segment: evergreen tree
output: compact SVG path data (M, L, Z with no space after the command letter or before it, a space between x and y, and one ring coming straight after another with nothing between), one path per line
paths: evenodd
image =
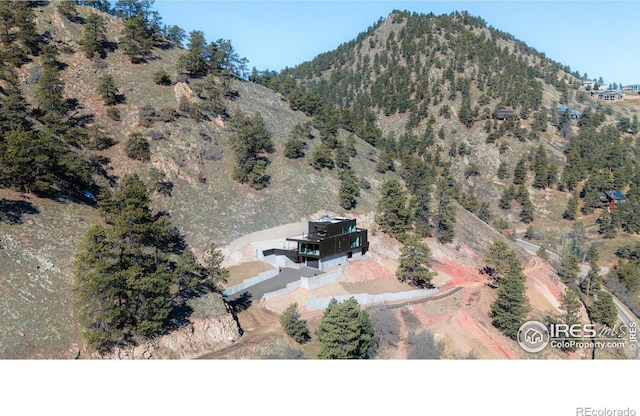
M518 162L514 170L514 175L513 184L515 185L519 185L524 184L526 177L527 172L526 161L526 157L522 157Z
M125 175L111 202L101 207L113 217L111 227L95 226L88 231L82 247L76 258L74 291L78 294L77 305L84 338L90 348L105 352L117 345L126 343L138 337L149 337L159 333L167 323L175 297L172 287L193 288L193 284L185 284L180 280L186 276L195 276L201 273L192 255L184 255L184 249L179 258L174 257L183 245L165 215L153 215L149 207L149 200L144 183L135 175Z
M140 15L136 15L125 20L124 23L123 37L121 43L122 50L130 59L131 63L138 64L144 62L151 54L151 50L154 44L153 33L146 18Z
M290 336L298 343L302 344L310 340L309 331L307 327L306 321L300 319L299 313L297 309L297 303L293 303L286 308L280 318L280 322L286 334Z
M576 219L577 212L579 204L579 196L577 192L574 192L572 196L569 200L566 208L562 215L562 217L568 220L572 221Z
M381 199L378 201L376 222L380 225L380 229L384 232L388 234L396 237L408 231L410 227L410 212L407 206L407 194L399 180L395 179L391 179L383 183L381 190Z
M130 134L125 145L125 151L127 156L132 159L141 161L146 162L150 160L151 156L150 146L148 141L143 137L142 133L138 132L135 132Z
M106 38L106 27L104 19L101 15L91 12L86 20L82 37L79 41L79 43L87 58L91 58L96 54L104 58Z
M106 75L99 78L98 83L97 91L100 95L104 101L106 105L110 106L118 103L119 97L119 91L115 83L114 79L112 75Z
M499 179L504 179L508 177L508 167L507 163L503 162L501 162L497 171L496 176Z
M455 231L457 211L454 201L455 191L450 185L452 181L443 178L438 184L439 200L436 215L434 219L436 231L436 237L440 243L448 243L452 242L455 236Z
M36 92L36 100L40 111L44 113L46 122L56 122L60 120L62 116L66 114L67 110L66 102L63 96L64 88L64 83L60 77L56 69L50 66L44 66L42 75L38 80Z
M489 248L485 258L486 265L481 271L489 277L491 287L499 287L500 281L508 275L511 269L519 267L519 261L516 255L503 240L495 240Z
M378 340L376 336L368 313L360 309L360 304L352 297L340 303L334 298L330 302L324 312L322 320L316 334L320 344L318 359L362 359L373 358L377 348Z
M285 144L285 149L284 153L285 157L291 159L295 159L304 157L305 153L304 151L305 147L305 143L303 141L296 138L290 138Z
M432 287L431 281L437 274L429 270L431 259L431 251L427 245L415 237L411 237L406 241L401 249L401 255L399 261L399 266L396 272L396 276L400 282L409 284L421 288Z
M321 170L325 168L331 169L335 166L331 149L322 141L314 150L311 155L310 159L310 163L313 168L317 170Z
M178 70L189 74L193 76L204 76L212 69L207 58L207 45L203 31L195 30L189 33L188 51L179 57L178 64Z
M526 296L525 277L522 272L519 262L512 262L507 275L502 279L498 288L496 301L491 306L492 324L507 336L513 339L517 338L518 331L522 324L526 321L527 315L530 309L528 299Z
M264 120L259 112L252 117L248 116L239 110L234 115L230 121L229 126L233 133L230 140L236 159L236 164L233 174L233 178L242 183L248 183L253 189L263 189L268 185L270 177L265 173L268 160L264 154L273 152L274 148L270 133L266 128Z
M612 295L608 292L607 292L601 290L597 292L596 299L589 309L590 317L596 322L602 323L611 328L615 326L617 318L617 310L615 304L614 304Z
M533 187L540 189L544 189L549 186L549 177L548 173L549 167L549 160L543 145L541 143L537 149L533 165L532 167L534 171L535 175L533 185Z
M572 253L570 253L562 257L561 269L558 274L562 278L563 282L568 284L576 282L579 272L579 261L577 255Z
M565 290L561 295L561 309L565 312L560 316L560 321L564 324L570 327L581 323L581 319L579 314L581 306L581 303L578 291L574 286L567 286ZM567 351L567 350L571 351L575 350L575 347L571 346L571 344L563 344L562 350ZM577 338L570 335L569 338L575 339Z
M415 230L418 235L422 237L427 237L431 236L431 227L430 222L432 214L431 206L431 190L429 185L425 184L417 189L416 194L411 201L411 205L415 227Z
M229 277L229 270L221 265L225 259L222 253L215 243L211 243L206 251L204 261L201 272L201 279L198 283L199 286L203 286L211 290L217 290L226 283Z
M340 174L341 183L339 191L339 202L341 207L348 210L353 209L356 205L357 202L356 199L360 194L360 189L356 182L356 177L352 170L347 170L345 171L341 171Z

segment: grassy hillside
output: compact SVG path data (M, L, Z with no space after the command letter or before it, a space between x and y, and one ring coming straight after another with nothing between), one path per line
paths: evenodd
M178 58L185 50L173 44L153 49L151 58L144 63L134 65L118 48L103 59L86 57L77 43L83 32L83 23L70 21L59 13L54 4L35 8L38 31L49 33L61 52L58 58L64 68L60 74L65 84L64 96L78 100L76 111L90 120L117 143L113 147L91 153L108 161L105 165L106 177L96 177L99 186L109 186L106 176L115 183L126 173L137 173L151 185L152 167L158 168L166 174L165 180L173 184L171 197L153 193L152 204L156 210L167 211L196 254L202 254L210 243L225 244L244 234L299 220L324 209L334 212L343 212L338 203L338 180L336 170L317 171L311 167L307 157L291 161L283 156L284 144L296 124L308 122L309 118L300 112L294 111L274 91L249 82L234 79L232 88L238 91L238 98L226 102L228 115L233 115L236 110L262 115L276 148L266 172L272 179L265 190L258 191L230 179L234 163L233 153L228 143L227 120L223 117L195 120L178 109L180 97L187 96L192 103L200 100L193 91L203 79L194 78L176 84ZM0 328L0 358L34 357L74 357L80 344L72 294L74 256L88 228L103 221L97 210L76 194L59 193L53 198L43 198L0 189L0 274L2 278ZM374 170L378 152L363 140L356 143L358 156L350 160L358 176L367 179L371 187L363 191L354 212L369 212L374 210L383 176ZM99 78L105 75L112 75L123 99L116 105L122 120L116 121L107 115L108 108L96 92ZM35 57L17 70L26 100L33 105L42 63L39 57ZM142 133L151 143L151 161L145 163L132 160L125 155L124 146L128 136L136 131ZM119 42L122 26L120 19L105 14L107 39L111 42ZM172 114L171 120L161 117L141 123L140 110L151 106L157 113ZM160 70L168 72L174 82L166 87L154 83L153 74ZM94 9L78 6L79 15L85 19ZM308 156L320 140L308 140Z

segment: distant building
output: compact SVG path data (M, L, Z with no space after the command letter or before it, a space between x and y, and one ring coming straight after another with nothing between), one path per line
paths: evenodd
M640 84L632 84L634 85L630 85L624 86L622 87L622 91L629 91L633 92L640 93Z
M603 207L608 207L609 210L612 211L614 210L616 205L621 202L625 202L627 199L627 197L619 191L615 190L600 192L599 195L602 208Z
M299 237L290 237L285 240L289 242L294 242L298 245L296 249L272 249L263 251L263 255L266 260L273 263L287 265L295 263L324 271L345 264L348 259L361 257L368 249L368 233L366 229L357 228L355 219L343 217L334 217L325 214L321 219L308 222L308 232Z
M563 114L567 111L569 111L570 115L571 118L576 119L580 117L582 113L579 110L575 109L570 109L568 106L564 105L560 105L557 110L559 114Z
M591 91L591 96L600 99L607 101L614 101L616 100L621 99L625 96L620 92L612 90L608 90L606 91Z
M519 119L518 115L516 114L514 110L505 108L506 107L498 107L493 115L494 118L498 120L513 119Z

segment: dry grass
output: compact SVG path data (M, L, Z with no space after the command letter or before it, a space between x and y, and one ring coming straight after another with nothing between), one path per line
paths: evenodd
M228 286L232 286L240 283L246 279L256 276L260 273L266 271L271 270L275 267L268 263L263 262L259 261L253 261L245 263L228 267L230 275L227 284Z

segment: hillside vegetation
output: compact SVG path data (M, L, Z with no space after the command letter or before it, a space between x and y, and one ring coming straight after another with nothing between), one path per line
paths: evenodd
M562 255L585 256L590 245L599 247L602 263L620 262L624 266L609 277L630 307L637 301L637 249L618 249L640 239L640 172L637 167L638 107L606 104L588 96L577 73L464 12L441 16L394 12L348 43L283 73L247 71L247 60L237 55L230 40L207 41L202 32L166 26L152 7L153 1L81 2L63 0L47 2L0 2L0 189L1 357L71 357L87 342L87 329L104 328L104 317L91 324L92 308L77 304L78 294L89 296L96 291L77 289L82 277L100 276L109 266L122 275L121 290L110 302L158 293L158 311L132 307L127 316L112 316L108 339L88 337L90 345L100 348L162 333L181 322L175 311L184 310L185 299L218 290L223 278L206 287L195 283L184 292L184 277L206 281L207 260L215 247L252 232L306 219L320 211L374 216L381 230L403 241L407 234L437 238L442 244L475 237L455 223L458 217L489 224L505 234L527 235ZM624 191L629 200L610 213L598 208L597 193L604 189ZM140 273L161 278L135 285L127 277ZM131 204L122 196L127 183L136 189ZM580 109L581 117L572 119L570 109ZM489 241L468 243L486 249ZM561 114L556 110L561 103L569 108Z

